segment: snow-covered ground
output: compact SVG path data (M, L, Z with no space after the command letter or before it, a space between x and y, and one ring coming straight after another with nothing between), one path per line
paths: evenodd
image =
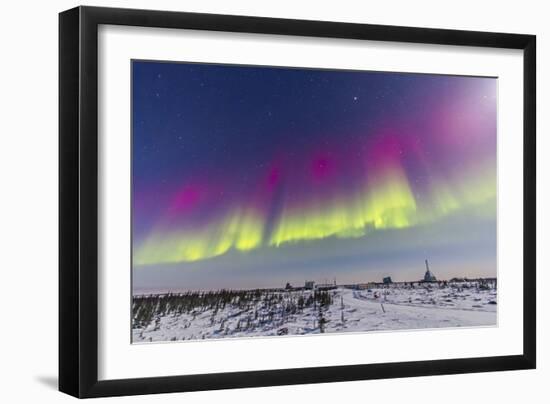
M424 284L413 287L407 286L361 290L357 290L341 287L324 293L330 297L330 302L325 304L313 299L313 292L308 290L292 291L272 291L262 294L243 305L237 297L220 307L201 306L183 310L174 307L155 305L149 320L140 323L134 320L133 343L217 338L312 334L324 332L331 333L452 327L491 326L497 323L497 289L480 289L474 284L437 286Z

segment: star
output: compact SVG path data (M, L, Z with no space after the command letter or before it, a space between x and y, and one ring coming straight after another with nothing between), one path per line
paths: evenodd
M354 101L357 101L358 99L357 95L356 97L355 95L353 98Z

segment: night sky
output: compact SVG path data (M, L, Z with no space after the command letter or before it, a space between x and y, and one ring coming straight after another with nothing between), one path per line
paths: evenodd
M201 289L267 287L335 277L339 283L378 280L388 274L395 280L418 280L424 273L424 258L429 258L434 274L440 278L456 276L496 276L496 78L349 71L133 61L132 65L133 217L133 277L135 291L150 289Z

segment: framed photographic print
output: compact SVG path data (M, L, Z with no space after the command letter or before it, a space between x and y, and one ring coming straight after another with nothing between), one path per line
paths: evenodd
M535 324L535 36L525 35L188 13L80 7L60 13L60 390L78 398L535 368Z

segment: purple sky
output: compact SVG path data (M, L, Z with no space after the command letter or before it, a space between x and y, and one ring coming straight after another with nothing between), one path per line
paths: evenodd
M441 278L456 276L496 276L496 79L492 78L175 63L133 62L133 265L135 289L199 289L279 286L288 280L300 284L306 279L336 278L342 282L377 280L385 274L404 281L421 278L424 257L431 260L434 272Z

